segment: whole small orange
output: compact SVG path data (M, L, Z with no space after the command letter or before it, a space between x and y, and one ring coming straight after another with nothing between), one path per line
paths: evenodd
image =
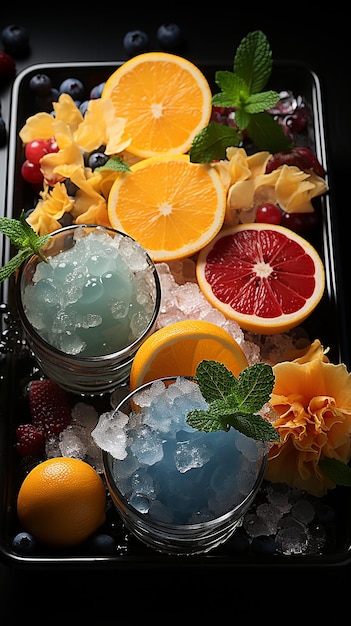
M17 511L19 520L25 530L31 533L39 543L55 547L70 547L80 544L101 526L105 520L106 492L102 479L93 467L86 462L79 459L64 457L54 457L41 462L28 473L21 484L17 498Z

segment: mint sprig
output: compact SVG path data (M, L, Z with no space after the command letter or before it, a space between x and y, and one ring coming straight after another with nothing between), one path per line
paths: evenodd
M274 386L274 374L271 366L263 363L258 363L247 367L240 373L238 378L221 363L210 360L202 360L196 370L196 379L203 397L209 405L207 410L195 409L187 413L186 421L193 428L207 432L214 432L218 430L228 431L232 427L251 438L263 441L272 442L280 440L279 434L268 420L258 413L269 400Z
M0 231L9 238L11 242L19 251L16 255L9 260L7 264L0 268L0 282L2 282L13 274L27 258L36 253L43 261L47 260L41 249L48 240L51 235L38 235L26 220L24 215L24 211L22 211L19 219L4 217L0 217Z
M195 137L189 152L190 161L203 163L225 158L227 147L240 145L245 133L253 142L258 150L266 150L272 153L289 149L291 145L281 126L267 111L279 101L279 93L272 90L263 91L271 75L273 62L271 49L266 36L262 31L257 30L249 33L241 42L236 51L233 66L233 72L227 71L217 71L215 75L215 81L221 91L213 96L211 103L215 106L235 108L235 127L223 133L223 125L216 122L211 122L199 133Z
M102 166L97 167L96 166L95 171L102 171L106 170L124 172L130 171L130 167L128 163L124 161L121 157L115 155L111 157L110 157L106 163Z

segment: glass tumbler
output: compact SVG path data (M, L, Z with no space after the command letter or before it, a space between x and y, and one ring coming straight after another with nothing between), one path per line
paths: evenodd
M267 447L232 428L209 433L195 430L186 423L186 415L189 410L205 407L197 382L185 377L168 377L144 385L124 398L111 414L106 414L106 432L104 436L104 419L93 436L102 448L105 477L112 500L126 527L140 540L157 551L177 555L193 555L207 553L227 540L236 530L259 490L263 479L267 461Z
M53 233L43 250L47 263L35 254L23 263L19 270L15 289L19 317L25 332L26 339L42 372L69 392L84 395L101 395L111 391L127 380L135 353L146 338L153 332L160 305L161 289L156 268L148 253L131 237L114 229L92 224L84 224L65 227Z

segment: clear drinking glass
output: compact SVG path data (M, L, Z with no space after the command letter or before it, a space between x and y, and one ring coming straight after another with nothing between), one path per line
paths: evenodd
M235 531L254 499L262 483L267 461L267 446L233 430L207 433L196 430L186 424L186 412L193 408L201 408L202 404L193 398L193 387L200 393L197 383L185 377L168 377L142 386L123 399L106 421L108 442L107 446L102 445L105 477L114 504L127 528L145 544L163 553L182 555L192 555L206 553L226 541ZM159 392L170 396L166 403L162 395L150 401L150 393L154 395L155 385L160 386ZM183 391L184 380L192 387ZM112 429L115 420L116 431Z
M146 338L153 332L160 305L161 291L157 270L147 252L129 236L114 229L101 226L85 224L65 227L53 233L43 251L49 263L34 255L21 265L16 284L16 297L19 315L29 345L43 373L68 391L84 395L100 395L111 391L128 378L135 353ZM78 249L81 260L77 261Z

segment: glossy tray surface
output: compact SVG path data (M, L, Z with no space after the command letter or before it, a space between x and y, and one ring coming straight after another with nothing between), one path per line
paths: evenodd
M157 553L143 545L125 530L112 505L107 510L107 531L114 534L119 549L112 555L93 554L85 545L74 551L61 552L43 551L38 554L23 556L14 552L11 545L12 538L19 529L16 513L16 496L24 471L14 447L16 426L24 421L28 411L25 388L31 377L40 375L22 338L14 307L13 283L2 284L0 320L2 334L0 344L1 387L0 406L0 486L1 500L0 523L0 555L6 561L18 566L33 565L58 566L68 564L121 568L126 567L226 567L230 568L263 565L293 566L302 564L314 566L343 564L349 562L351 545L351 509L345 489L336 488L320 503L319 510L332 511L334 519L323 527L324 535L320 547L305 552L285 554L280 552L262 554L253 550L240 551L231 540L221 547L201 557L173 557ZM10 126L6 216L18 217L22 209L30 209L33 204L32 188L22 180L20 169L24 158L23 149L18 134L28 117L37 112L29 86L30 78L37 73L44 73L50 76L55 87L68 77L80 78L88 90L106 80L120 63L90 63L38 65L28 68L17 77L13 88ZM323 299L305 325L310 338L319 337L324 346L330 346L330 361L348 363L346 328L341 314L343 306L342 296L338 288L338 273L339 261L336 250L331 195L327 193L318 200L318 210L322 216L320 228L309 237L323 258L326 274L326 289ZM275 91L290 90L304 99L311 113L308 131L303 140L314 152L327 171L328 167L321 89L318 77L306 67L287 63L276 63L269 84ZM206 75L213 90L217 90L214 77L218 69L233 69L228 65L206 63L199 66ZM99 412L110 409L109 398L100 399L96 407ZM9 258L11 251L7 243L3 241L2 264ZM314 520L310 533L318 533L318 521ZM265 493L263 488L261 502L265 503Z

